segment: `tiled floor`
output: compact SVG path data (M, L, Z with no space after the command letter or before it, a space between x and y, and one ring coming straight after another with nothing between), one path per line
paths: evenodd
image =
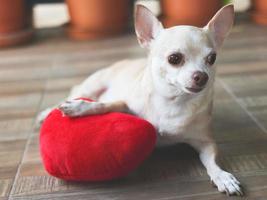
M237 197L228 197L219 193L210 185L209 180L194 151L187 146L181 145L170 148L157 150L135 173L122 180L106 183L71 183L56 179L47 175L42 166L38 150L38 130L34 130L34 120L39 111L57 102L67 95L69 88L73 85L78 83L92 72L113 62L125 58L145 57L145 52L139 48L134 35L127 35L117 38L95 42L73 42L62 36L62 30L40 30L34 45L1 51L0 56L0 169L0 200L7 199L91 199L186 199L241 199ZM244 199L255 199L262 200L267 198L267 36L267 28L248 24L240 24L235 27L231 37L227 40L218 63L218 76L216 84L216 90L214 112L214 132L223 156L222 161L226 169L235 174L240 179L244 186L246 195Z

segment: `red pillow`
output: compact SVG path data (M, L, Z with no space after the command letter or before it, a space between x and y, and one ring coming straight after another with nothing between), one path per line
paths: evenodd
M131 115L120 113L110 113L102 115L98 115L73 118L63 116L60 110L56 109L51 112L42 125L40 136L40 150L45 168L51 175L65 180L86 181L99 181L115 179L125 176L138 167L150 154L154 148L156 140L156 132L153 126L146 121L137 117Z

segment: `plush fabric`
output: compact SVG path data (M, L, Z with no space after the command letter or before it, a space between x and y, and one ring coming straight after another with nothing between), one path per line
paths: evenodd
M46 171L53 176L66 180L83 181L101 181L119 178L127 175L141 164L150 154L155 146L156 138L155 130L151 124L144 120L131 115L120 113L110 113L102 115L98 115L73 118L62 116L61 110L55 109L49 115L44 122L41 128L40 139L40 151Z

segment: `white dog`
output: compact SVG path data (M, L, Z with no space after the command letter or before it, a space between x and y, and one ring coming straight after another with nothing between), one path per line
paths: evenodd
M131 60L126 60L116 63L110 67L97 72L84 81L81 85L75 87L67 101L61 104L59 108L65 115L73 117L111 112L127 112L146 119L158 129L158 145L168 145L180 142L186 143L192 146L199 152L201 161L206 168L211 180L218 188L219 192L225 192L230 195L243 195L242 191L238 180L231 174L221 169L216 162L217 150L211 131L211 116L213 96L213 88L216 69L214 65L218 51L233 25L234 17L233 5L224 6L203 29L190 26L177 26L165 29L153 14L145 6L138 5L135 14L135 27L138 40L141 46L149 50L149 55L147 59ZM88 102L81 100L72 100L79 97L90 97L98 102ZM45 112L40 115L41 121L49 112Z

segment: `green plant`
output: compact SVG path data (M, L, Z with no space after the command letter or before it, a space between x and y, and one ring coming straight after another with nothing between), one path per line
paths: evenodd
M223 4L225 5L229 4L233 2L232 0L223 0Z

